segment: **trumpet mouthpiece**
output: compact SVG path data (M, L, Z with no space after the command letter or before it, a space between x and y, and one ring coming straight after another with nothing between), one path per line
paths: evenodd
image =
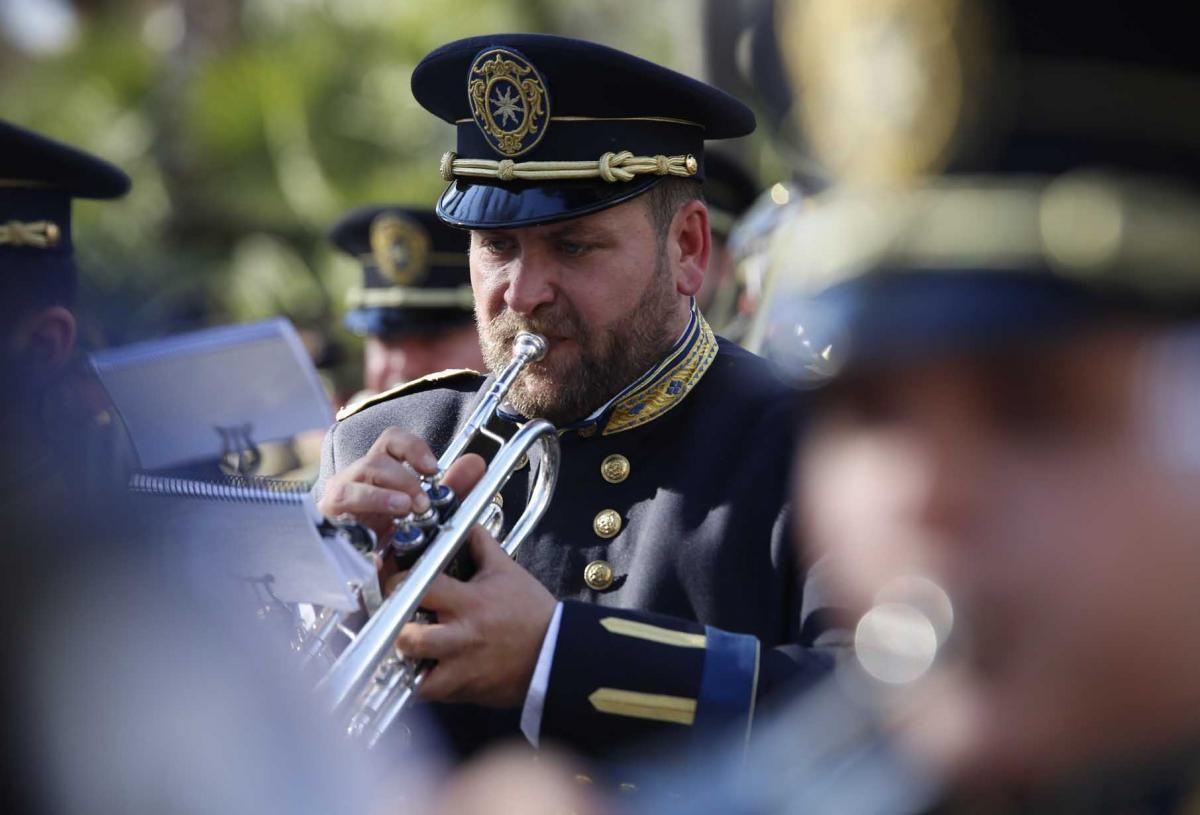
M548 343L544 336L530 332L521 332L515 337L513 351L515 356L519 356L530 362L536 362L543 358L548 348Z

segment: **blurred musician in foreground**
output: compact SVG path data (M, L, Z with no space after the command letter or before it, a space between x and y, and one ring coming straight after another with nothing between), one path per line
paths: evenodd
M755 125L749 109L716 89L627 54L589 43L541 35L499 35L454 42L430 54L413 73L417 101L458 128L457 152L445 155L440 171L450 184L436 207L443 221L471 231L471 275L485 358L493 373L508 361L517 331L539 331L550 341L548 354L519 377L494 426L506 435L529 417L546 417L560 428L563 467L549 512L512 562L481 529L470 548L479 572L467 583L446 577L435 583L424 604L439 613L439 624L407 627L399 639L405 654L439 661L421 691L428 699L490 706L450 710L464 751L520 729L532 743L560 741L597 756L652 735L691 736L727 720L748 731L756 699L786 675L820 672L823 662L799 646L801 595L785 527L784 497L790 451L792 395L763 361L716 337L693 303L711 256L708 211L701 198L705 140L746 135ZM318 493L324 514L351 513L390 537L393 518L429 505L413 473L432 473L434 458L487 384L483 377L455 372L413 383L348 412L329 434ZM484 466L475 455L458 460L448 477L459 489L472 485ZM515 518L526 500L524 471L502 493L505 514Z
M5 546L0 549L0 638L16 655L0 673L0 798L11 815L160 815L164 813L381 813L429 811L422 801L425 779L390 765L385 773L365 756L347 750L340 733L316 716L308 687L262 625L247 625L240 593L222 591L225 580L203 593L186 579L187 565L180 557L181 530L176 519L143 515L127 493L113 493L104 501L78 496L68 511L40 512L0 509ZM55 543L68 540L87 556L55 556ZM65 468L79 463L68 454L60 460ZM411 757L424 770L427 755Z
M126 175L106 162L27 130L0 121L0 420L3 496L0 500L0 639L11 654L0 673L0 802L5 813L119 814L364 811L401 795L381 790L361 758L333 748L337 735L307 712L311 705L291 666L275 664L264 631L230 622L245 618L225 613L237 600L214 589L210 596L189 583L180 545L187 534L173 517L150 517L134 505L112 448L103 443L117 422L104 422L74 374L75 319L71 309L76 280L70 207L74 198L116 198L130 187ZM409 799L418 811L420 790L412 786Z
M72 311L77 279L71 212L73 199L111 199L125 195L131 183L125 174L107 162L29 130L0 120L0 394L6 419L0 427L0 485L5 501L20 506L32 491L50 490L60 494L92 486L116 473L118 447L113 420L102 392L80 369L75 358L76 318ZM62 457L69 451L73 466L67 467Z
M475 323L468 265L469 235L442 223L432 211L397 207L374 207L352 211L333 227L330 238L336 247L362 264L363 285L350 290L347 296L346 326L364 339L364 393L350 403L445 369L484 370Z
M826 556L825 586L853 617L857 662L880 689L880 720L909 765L944 785L942 811L1185 812L1200 803L1200 631L1195 601L1200 551L1200 183L1200 58L1182 12L1111 2L896 5L881 13L874 3L810 3L793 31L812 140L842 175L861 183L828 192L777 249L781 273L799 299L780 293L776 302L796 365L809 368L815 401L798 456L796 506L811 556ZM871 74L880 41L892 43L892 74L924 77L902 97L913 107L884 119L842 82ZM851 811L845 796L827 798L824 811ZM829 344L833 354L812 365L811 348ZM823 59L846 59L832 71Z

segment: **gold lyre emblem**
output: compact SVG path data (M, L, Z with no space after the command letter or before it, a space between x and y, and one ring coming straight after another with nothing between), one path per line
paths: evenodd
M386 279L398 285L410 285L419 281L425 274L430 251L430 239L427 232L418 222L396 213L383 213L375 218L371 224L369 237L372 254L381 275Z
M545 135L549 118L549 95L540 73L522 54L507 48L491 48L483 51L476 58L468 74L468 96L474 120L492 148L506 157L519 156L533 149Z

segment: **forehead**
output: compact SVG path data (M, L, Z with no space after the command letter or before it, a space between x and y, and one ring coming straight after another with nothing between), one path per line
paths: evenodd
M978 411L992 413L1017 404L1025 404L1030 411L1075 406L1095 410L1126 405L1134 384L1150 328L1130 325L1085 333L1050 341L1018 343L982 350L947 354L863 370L835 382L817 397L817 403L837 404L846 398L856 399L866 395L915 403L951 398L960 400Z

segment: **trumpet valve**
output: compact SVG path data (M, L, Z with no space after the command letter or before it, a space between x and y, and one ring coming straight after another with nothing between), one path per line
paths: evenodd
M433 479L425 489L431 505L431 510L435 512L440 520L444 520L447 515L452 511L457 497L453 489Z
M439 520L437 507L433 506L431 501L431 505L426 511L411 516L411 525L423 530L429 530L435 527Z
M399 565L404 568L406 563L413 559L423 551L426 541L425 530L409 516L400 520L391 542L391 549L396 558Z

